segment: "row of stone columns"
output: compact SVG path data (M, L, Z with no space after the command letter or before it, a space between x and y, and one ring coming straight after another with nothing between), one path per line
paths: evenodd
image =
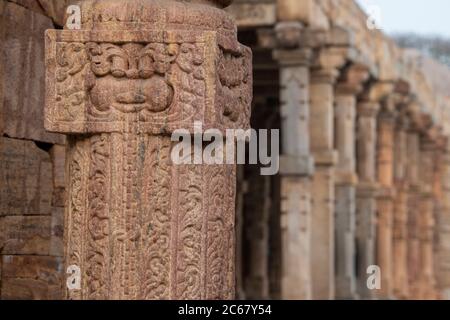
M289 181L304 181L295 188L282 188L281 196L287 206L281 208L283 217L289 217L284 227L283 265L297 259L298 277L289 277L291 265L284 265L285 298L340 299L356 299L431 298L436 297L435 261L437 257L435 239L437 233L434 220L443 213L440 204L442 180L434 175L443 171L437 168L438 154L434 149L439 136L430 137L429 130L436 130L418 110L405 83L392 81L384 82L369 77L369 70L363 64L352 62L345 47L322 44L320 39L312 42L309 38L313 32L294 22L279 23L276 29L278 48L275 55L280 67L282 89L281 94L281 105L283 141L282 184L287 185ZM294 153L297 148L297 157L314 159L314 169L300 175L298 171L302 166L291 160ZM368 268L372 266L379 266L381 287L377 289L368 288ZM292 240L292 232L299 224L294 221L306 218L300 233ZM297 169L297 178L293 177L293 164ZM304 195L308 202L300 202ZM312 54L307 61L305 53ZM307 39L304 44L298 39ZM297 199L298 203L287 199Z

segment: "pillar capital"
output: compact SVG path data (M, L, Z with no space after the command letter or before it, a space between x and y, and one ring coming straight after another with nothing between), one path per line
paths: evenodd
M361 98L365 101L376 102L380 102L395 90L395 83L391 81L379 81L370 84L362 95Z
M289 66L302 66L309 67L312 62L313 53L311 49L307 48L303 48L299 49L290 50L286 49L278 49L273 52L273 56L276 61L282 66L288 67Z
M339 74L338 70L334 68L321 68L319 69L312 69L311 72L311 83L314 84L328 84L333 85L336 81Z
M201 121L205 129L248 128L252 87L251 74L251 50L237 43L235 31L222 26L215 28L215 16L224 14L221 10L203 5L199 6L172 3L168 8L166 2L138 1L117 7L123 1L87 1L82 3L82 13L85 18L82 30L48 30L46 37L47 90L45 126L50 131L71 134L124 132L129 129L128 123L139 123L139 131L143 133L164 134L181 128L193 131L194 121ZM124 21L109 23L94 21L102 14L117 15L127 22L135 18L136 6L140 3L142 7L139 13L143 22L131 26L120 24ZM194 30L186 25L190 23L188 13L204 15L203 23ZM160 98L143 93L133 94L142 86L149 92L161 92ZM181 23L175 17L185 15ZM165 25L161 26L154 21L163 21ZM213 15L208 15L208 10L215 10ZM190 82L188 88L182 78ZM125 32L120 27L127 28ZM225 103L234 100L231 104Z
M353 48L349 47L331 46L326 46L328 47L321 48L318 52L314 57L313 70L338 70L342 68L352 56ZM340 74L338 72L336 76Z

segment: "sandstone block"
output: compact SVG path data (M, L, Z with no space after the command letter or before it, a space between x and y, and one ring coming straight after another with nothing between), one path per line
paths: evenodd
M52 213L51 226L51 232L50 251L50 255L53 256L62 257L64 252L63 242L64 228L64 208L54 208Z
M52 168L49 155L44 151L38 148L34 142L7 138L0 138L0 182L0 216L5 215L43 215L50 214L51 210L52 182Z
M11 2L2 2L0 9L2 17L0 39L2 43L2 54L0 60L1 70L0 83L0 118L3 122L0 127L9 137L33 140L51 143L65 143L62 135L52 134L45 131L43 121L45 86L44 41L44 31L53 27L52 21L48 18L33 11Z
M0 246L2 254L24 254L47 255L49 254L50 241L51 235L51 216L41 216L37 217L29 216L4 216L0 218Z

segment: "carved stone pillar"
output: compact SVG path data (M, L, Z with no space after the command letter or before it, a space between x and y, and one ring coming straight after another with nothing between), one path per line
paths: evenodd
M68 180L68 197L65 223L66 265L79 267L81 274L81 289L68 290L67 297L75 299L229 299L234 297L235 277L235 165L175 164L171 156L171 134L177 129L185 129L191 133L195 132L194 121L202 122L204 129L249 128L252 78L250 50L238 43L233 21L221 8L229 4L230 0L164 1L87 0L81 3L82 23L81 30L48 31L46 37L47 98L45 127L50 131L64 133L69 136L67 164Z
M393 230L394 218L393 214L395 193L393 172L394 168L394 150L395 108L394 103L390 97L383 102L383 108L379 114L378 118L377 139L377 177L379 188L379 193L377 199L377 264L381 270L381 288L377 293L378 298L387 299L393 297Z
M313 160L310 153L309 123L310 119L309 90L310 75L309 66L312 52L308 49L300 49L290 50L284 49L275 51L275 57L280 64L281 98L281 118L282 144L283 148L280 166L281 180L281 218L282 240L282 278L281 299L311 299L311 263L310 259L311 205L311 178L314 168ZM285 29L283 25L279 25L277 30L278 36L281 40L288 36L291 29Z
M374 102L360 102L357 106L357 169L359 182L357 188L356 215L356 247L358 259L357 262L357 291L361 299L369 299L373 298L373 293L367 286L367 268L375 263L375 243L376 201L376 193L377 189L376 184L375 170L376 148L376 118L379 108L379 104Z
M335 294L334 247L334 234L335 166L337 159L337 153L334 149L334 84L338 75L337 68L325 68L313 69L310 88L311 92L311 119L310 123L311 147L315 162L315 171L312 183L313 204L312 209L312 248L312 273L313 299L333 299Z
M407 299L409 295L408 268L408 238L408 185L406 169L408 161L407 142L407 131L408 121L405 115L400 115L397 121L394 139L394 180L396 191L394 206L393 246L393 273L394 297L401 299Z
M356 288L356 272L355 267L356 251L355 247L356 203L356 186L358 181L356 170L356 147L355 143L356 137L356 96L362 89L361 85L368 77L368 73L366 69L355 65L346 70L336 87L335 94L335 146L338 152L338 160L336 168L336 184L335 189L336 195L335 222L335 234L336 248L335 252L336 270L336 299L354 299L357 297Z

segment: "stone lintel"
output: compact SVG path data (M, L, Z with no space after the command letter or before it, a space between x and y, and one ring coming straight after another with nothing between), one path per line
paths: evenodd
M277 13L278 21L299 21L309 26L314 29L321 30L328 30L330 27L330 22L326 14L322 9L318 2L314 0L276 0L277 4Z
M238 27L243 28L255 27L259 28L262 26L274 25L276 22L276 4L272 2L267 2L259 3L252 2L248 3L244 2L237 2L235 1L233 5L229 7L226 11L232 15L236 20Z
M297 156L299 157L282 155L280 158L280 174L283 176L302 176L309 177L314 174L314 158L310 156Z
M328 30L323 30L311 28L306 26L300 22L296 21L288 21L286 22L279 22L275 27L275 31L269 36L277 38L275 42L271 41L272 43L276 43L277 47L282 48L299 48L299 47L316 49L323 48L338 48L343 52L347 54L351 53L357 61L357 56L355 51L350 48L354 48L354 39L352 33L345 28L336 26ZM270 34L266 32L266 37Z

